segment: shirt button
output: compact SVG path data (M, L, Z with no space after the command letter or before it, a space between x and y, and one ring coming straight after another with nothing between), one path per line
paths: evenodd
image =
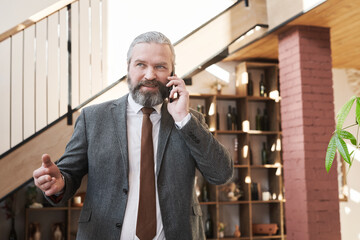
M122 224L120 223L116 223L116 228L121 228L122 226Z
M128 194L128 190L127 189L123 189L123 192L127 195Z

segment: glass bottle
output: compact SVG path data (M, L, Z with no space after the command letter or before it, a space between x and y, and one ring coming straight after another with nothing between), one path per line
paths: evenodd
M261 74L261 78L259 86L260 92L260 96L264 97L265 95L266 88L265 87L264 74Z
M205 222L205 234L206 238L213 238L213 224L210 213L209 212L208 210L207 217L207 218Z
M263 129L261 127L261 114L260 116L261 112L259 108L257 110L257 115L256 113L255 120L256 128L254 129L259 130Z
M261 151L261 156L262 164L264 165L268 163L267 154L266 145L264 141L263 144Z
M227 130L232 130L232 119L231 106L228 106L228 112L226 116L227 120Z
M262 130L267 131L269 131L269 118L267 113L267 109L264 109L263 115L262 118Z
M250 146L248 147L249 151L248 149L249 153L249 161L250 165L253 165L253 157L251 147Z
M240 164L239 160L238 147L238 139L236 136L233 141L234 143L234 155L233 160L235 165Z
M207 202L209 201L208 190L206 182L204 182L202 190L202 198L203 202Z
M238 130L238 116L236 112L236 108L232 108L232 130Z
M251 75L251 73L248 73L248 81L247 88L248 96L253 96L253 83Z
M199 103L197 106L197 111L201 113L202 113L201 110L201 105Z

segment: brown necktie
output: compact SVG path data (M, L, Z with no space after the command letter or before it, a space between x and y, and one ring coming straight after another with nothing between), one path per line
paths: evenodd
M139 205L136 232L137 237L141 240L151 240L155 237L156 233L156 208L155 185L154 162L153 137L152 139L152 123L150 119L150 114L155 110L152 108L146 108L142 108L143 116L142 128L141 143L140 185Z

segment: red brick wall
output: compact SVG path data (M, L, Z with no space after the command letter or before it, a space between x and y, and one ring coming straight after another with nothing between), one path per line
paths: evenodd
M283 143L284 175L285 194L286 228L288 240L341 240L340 231L339 208L337 176L335 164L328 175L325 169L325 158L328 142L335 127L333 98L330 35L329 29L325 28L302 26L296 26L279 35L279 60L280 76L281 108Z

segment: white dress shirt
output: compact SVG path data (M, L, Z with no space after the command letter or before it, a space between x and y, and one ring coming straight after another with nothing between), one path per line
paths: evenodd
M142 106L136 103L129 93L127 111L127 133L128 143L129 165L129 185L128 198L122 229L120 240L138 240L136 233L136 228L138 211L140 176L140 164L141 142L141 130L143 114L141 110ZM159 134L162 104L154 106L155 111L150 116L153 126L153 130L154 164L154 173L156 170L156 163L158 139ZM157 176L155 173L156 199L156 208L157 228L154 240L165 240L165 237L161 215L158 196L157 181ZM177 127L180 128L186 124L191 118L190 113L180 122L176 122Z

